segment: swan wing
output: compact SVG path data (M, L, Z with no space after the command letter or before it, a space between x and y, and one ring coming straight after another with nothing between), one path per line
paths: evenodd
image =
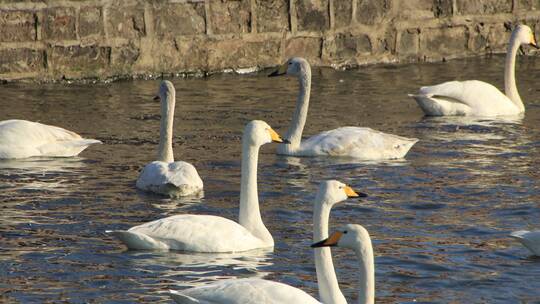
M350 127L343 127L315 135L306 140L301 142L300 150L302 155L310 156L321 155L344 156L353 157L368 160L374 160L402 158L418 140L414 138L407 138L377 131L370 128Z
M511 232L510 236L518 240L519 241L534 254L538 256L540 256L540 230L534 231L530 231L523 230L519 231Z
M136 184L139 189L173 196L184 196L199 193L203 188L203 183L194 166L186 162L180 161L169 163L159 161L155 161L146 165L143 169L138 179Z
M467 81L452 81L432 86L427 86L420 88L419 95L410 95L415 98L426 114L441 115L507 115L518 114L519 110L510 99L494 86L485 82L473 80Z
M77 155L92 144L101 143L101 141L92 139L85 139L73 132L62 128L24 120L7 120L0 122L0 158L22 158L38 156L61 157L68 157Z
M245 251L258 248L270 247L274 244L265 244L260 240L255 237L245 228L239 224L231 220L221 217L209 215L194 215L185 214L181 215L177 215L157 220L133 227L126 231L108 231L123 242L131 249L167 249L200 252L230 252Z
M180 291L172 291L171 296L176 303L187 304L260 304L289 304L293 303L312 304L321 303L305 292L297 288L282 283L260 279L232 279L230 280L225 280L203 286Z

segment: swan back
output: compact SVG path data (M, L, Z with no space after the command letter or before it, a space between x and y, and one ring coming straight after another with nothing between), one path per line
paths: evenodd
M321 303L300 289L282 283L260 279L238 279L226 280L204 286L192 288L185 290L171 292L170 296L174 299L176 303L187 304L199 303L242 304L264 303L267 304L290 304L295 303L310 304Z
M62 128L24 120L8 120L0 122L0 159L17 158L24 158L38 156L61 157L68 157L77 155L90 145L100 143L102 141L91 139L85 139L73 132Z

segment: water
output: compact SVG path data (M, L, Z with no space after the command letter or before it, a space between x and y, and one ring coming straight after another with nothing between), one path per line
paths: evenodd
M158 81L138 81L91 85L50 85L12 84L1 86L0 119L20 118L58 125L101 140L106 144L89 148L76 159L0 161L0 302L41 302L100 303L171 302L160 291L186 288L225 278L262 277L295 285L318 297L311 243L312 202L319 181L333 177L371 195L362 201L350 200L335 207L331 215L332 230L346 223L362 223L372 235L376 257L376 294L378 303L540 303L540 259L531 258L527 250L507 236L513 230L539 228L540 102L539 93L540 59L519 58L518 85L528 111L523 119L491 121L459 118L439 119L423 118L418 106L405 94L415 92L419 86L454 79L481 79L502 87L503 56L486 59L458 60L440 64L365 67L355 71L314 70L312 99L305 136L344 125L369 126L382 131L421 139L404 160L375 163L319 158L276 157L272 144L262 147L259 168L259 191L263 219L277 242L274 252L253 252L246 254L190 254L175 252L128 252L119 242L105 235L104 230L121 229L177 213L214 214L236 219L239 196L241 131L248 120L263 119L284 135L293 110L297 87L292 78L267 78L264 73L253 75L216 75L206 79L173 79L177 92L174 146L176 159L194 163L206 185L203 199L167 199L134 190L134 184L141 167L155 157L158 142L159 104L151 100L157 91ZM340 286L351 303L356 301L356 260L347 249L333 249Z

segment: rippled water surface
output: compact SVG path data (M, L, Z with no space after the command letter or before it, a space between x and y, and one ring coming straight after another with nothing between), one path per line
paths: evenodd
M142 166L155 158L158 140L159 104L152 101L159 81L134 81L92 85L59 85L12 84L0 86L0 120L20 118L61 126L102 141L106 144L89 148L79 158L0 161L0 302L50 302L93 303L171 302L160 292L200 285L223 278L262 277L295 285L318 297L311 243L312 201L320 180L337 178L371 195L362 201L350 200L335 207L330 218L332 229L346 223L363 224L372 236L376 258L376 294L378 303L540 303L540 259L532 258L527 250L507 236L516 229L540 229L540 86L540 59L520 58L518 65L518 85L527 108L526 117L501 120L424 118L417 105L405 94L415 92L419 86L455 79L481 79L502 87L503 56L486 59L458 60L440 64L365 67L354 71L314 70L312 99L305 136L344 125L367 126L391 133L420 139L405 160L374 163L341 159L276 157L274 145L263 146L259 166L259 191L263 219L276 240L275 251L237 254L190 254L178 252L128 252L119 242L104 234L104 230L125 228L170 215L182 213L214 214L236 219L239 196L241 130L251 119L263 119L284 135L292 115L297 87L294 78L267 78L263 72L255 75L217 75L204 79L173 79L177 92L174 145L176 159L194 163L206 185L204 199L167 199L137 191L133 185ZM340 248L332 250L341 287L350 302L356 302L356 261L350 250Z

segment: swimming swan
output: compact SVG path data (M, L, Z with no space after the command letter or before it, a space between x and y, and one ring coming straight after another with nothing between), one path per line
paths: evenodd
M292 75L298 78L300 89L292 122L285 137L292 143L288 145L279 145L278 154L297 156L344 156L353 157L365 160L377 160L403 158L418 140L388 134L368 128L354 127L344 127L320 133L302 141L302 133L306 122L309 103L311 84L311 69L309 63L303 58L294 57L290 59L269 76Z
M33 157L71 157L79 154L91 144L100 144L101 141L93 139L86 139L71 131L62 128L24 120L6 120L0 122L0 159L17 159Z
M316 242L328 238L328 231L330 212L332 207L336 204L343 201L349 197L366 197L367 195L363 193L356 193L344 184L335 180L329 180L321 183L315 199L313 218L313 241ZM334 268L333 262L331 256L331 250L327 247L314 249L317 278L319 288L319 296L322 303L341 303L346 304L347 302L340 290Z
M511 233L510 236L516 239L520 242L522 243L522 245L529 249L534 255L539 256L540 256L540 230L534 231L530 231L522 230L520 231L516 231Z
M195 215L185 214L172 216L133 227L126 231L106 231L118 238L130 249L138 249L179 250L197 252L238 252L261 248L270 248L274 246L273 238L262 222L259 206L257 187L257 166L259 149L262 145L272 142L282 142L281 138L266 122L254 120L246 125L242 140L241 188L240 193L239 224L223 217L208 215Z
M223 303L245 304L252 303L278 304L303 303L321 303L300 289L278 282L261 279L249 279L233 279L225 280L199 287L192 288L180 291L170 291L169 295L178 303L184 304ZM315 200L315 207L314 218L315 222L314 233L326 227L326 231L322 234L328 234L327 227L329 212L332 205L351 197L356 197L360 195L344 184L337 181L328 181L321 184ZM317 274L319 274L319 267L328 263L328 261L316 261ZM324 303L347 303L342 295L343 298L341 302L334 302L321 298ZM327 288L326 283L318 280L319 290L323 288ZM322 255L316 255L315 259L321 259ZM315 252L325 252L319 249ZM331 257L325 257L325 259L331 259ZM332 295L334 299L337 296ZM323 272L324 275L329 275Z
M158 160L151 162L144 167L137 180L136 187L142 190L175 197L192 195L200 193L203 189L203 183L195 167L189 163L182 161L174 161L172 142L174 113L176 100L175 95L175 89L173 85L170 81L162 81L159 90L159 95L154 98L156 100L161 100L160 138L158 152Z
M477 80L463 81L452 81L433 86L422 87L417 95L408 95L414 98L426 115L435 116L445 116L449 115L468 116L483 116L516 115L524 112L525 108L517 89L515 77L515 63L517 53L521 46L525 44L538 48L533 32L527 25L518 25L513 31L511 35L506 57L504 80L505 84L505 95L491 84Z

